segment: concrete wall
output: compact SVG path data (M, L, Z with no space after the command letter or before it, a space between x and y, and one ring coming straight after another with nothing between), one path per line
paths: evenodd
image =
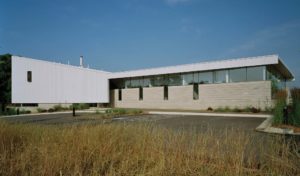
M134 108L157 109L171 109L194 110L204 110L210 107L214 108L223 107L227 106L233 108L237 107L244 108L248 106L259 107L263 109L267 106L271 106L271 81L259 81L255 82L230 83L218 84L209 84L199 85L199 100L193 100L193 85L183 86L169 86L169 100L163 100L163 87L157 87L143 88L143 92L144 96L143 100L139 100L139 88L126 89L122 89L122 101L118 101L118 90L112 90L111 94L113 94L112 98L112 102L115 107L126 108Z
M12 103L44 103L48 104L55 103L53 104L64 103L109 103L109 94L108 73L101 71L74 66L50 62L15 56L12 56ZM27 71L32 71L32 82L27 82Z

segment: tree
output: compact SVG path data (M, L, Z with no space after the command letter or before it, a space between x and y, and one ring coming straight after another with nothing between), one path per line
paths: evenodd
M11 54L3 54L5 55L0 55L0 99L1 107L0 111L4 112L6 108L7 105L11 103Z

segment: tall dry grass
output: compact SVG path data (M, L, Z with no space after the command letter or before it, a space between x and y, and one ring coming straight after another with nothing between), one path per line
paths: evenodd
M149 124L119 124L79 126L62 126L58 127L18 124L9 124L5 122L0 122L0 175L295 175L300 174L299 152L299 148L293 142L283 142L284 139L278 137L262 138L246 133L229 130L219 133L210 130L204 133L178 132L153 126Z

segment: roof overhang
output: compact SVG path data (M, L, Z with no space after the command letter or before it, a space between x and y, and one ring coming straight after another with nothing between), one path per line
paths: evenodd
M226 69L232 68L249 67L256 66L271 65L275 65L278 69L284 76L288 80L292 80L294 77L287 67L283 63L280 59L278 55L268 55L266 56L251 57L243 58L226 60L214 61L182 65L155 68L145 69L129 71L120 72L116 72L109 74L109 78L112 79L122 78L135 77L147 76L156 75L169 74L189 72L200 71L206 71Z
M287 81L293 81L295 79L294 76L288 68L280 58L278 58L278 63L273 65L277 70L284 78Z

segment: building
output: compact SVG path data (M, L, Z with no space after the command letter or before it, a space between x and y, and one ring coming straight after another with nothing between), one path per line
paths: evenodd
M295 78L277 54L265 56L243 58L199 63L166 67L119 72L108 72L86 68L82 67L82 57L81 60L81 67L38 60L16 56L12 56L12 103L37 103L41 105L46 104L93 103L104 103L114 107L130 108L159 109L201 110L209 108L228 107L233 108L237 107L244 108L249 106L263 109L272 105L272 92L276 89L285 87L287 81L291 81Z

